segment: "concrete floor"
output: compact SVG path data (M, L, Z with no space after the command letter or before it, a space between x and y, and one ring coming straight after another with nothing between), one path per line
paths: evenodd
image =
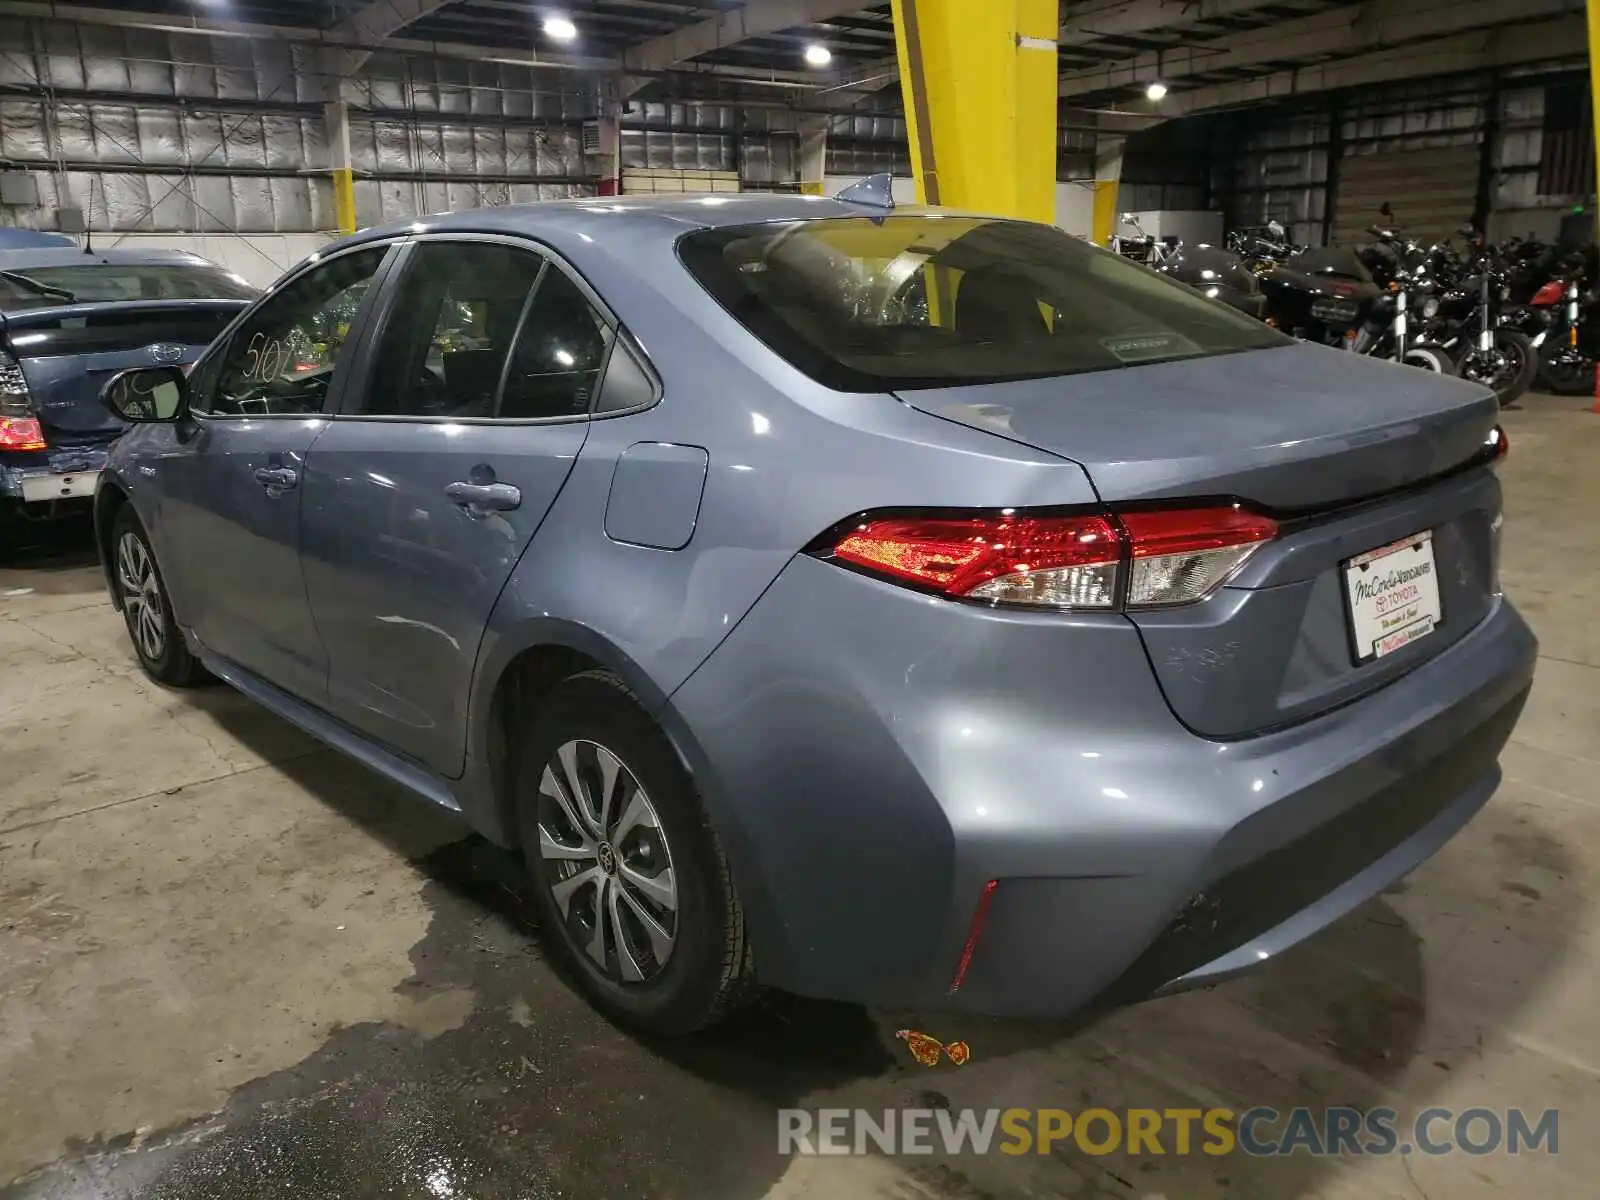
M169 694L140 675L81 532L0 564L0 1195L11 1197L693 1197L697 1200L1075 1197L1591 1197L1600 1160L1600 1040L1593 1016L1600 948L1600 418L1579 402L1533 397L1509 418L1505 585L1541 634L1544 654L1533 698L1504 760L1508 779L1491 806L1405 885L1251 977L1075 1026L892 1015L773 996L723 1030L682 1044L643 1045L598 1020L555 975L528 934L513 862L224 688ZM774 1150L776 1106L1227 1106L1560 1107L1560 1155L1329 1160L1090 1156L780 1159ZM913 1065L891 1032L906 1022L973 1047L966 1067Z

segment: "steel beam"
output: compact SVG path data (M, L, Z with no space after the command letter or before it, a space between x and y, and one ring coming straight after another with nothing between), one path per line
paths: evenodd
M1226 17L1262 8L1274 0L1092 0L1088 3L1069 5L1057 39L1062 46L1082 45L1104 37L1136 35L1158 29Z
M1587 41L1584 16L1577 15L1456 34L1416 46L1399 47L1278 72L1251 79L1194 89L1168 96L1162 108L1171 117L1344 88L1366 86L1395 81L1465 73L1575 57Z
M623 52L624 71L643 72L659 71L702 54L750 39L796 27L818 23L865 8L866 0L748 0L743 7L651 39Z
M1561 15L1572 10L1571 0L1411 0L1410 4L1371 0L1360 8L1338 9L1241 33L1215 41L1182 46L1063 75L1060 90L1063 97L1127 87L1159 78L1167 83L1211 71L1229 70L1289 59L1347 55L1479 29Z
M335 25L331 31L337 40L350 42L359 47L376 47L395 35L407 26L432 14L445 6L451 0L373 0ZM372 53L371 49L342 49L334 52L333 64L342 64L347 68L338 72L342 77L354 74Z

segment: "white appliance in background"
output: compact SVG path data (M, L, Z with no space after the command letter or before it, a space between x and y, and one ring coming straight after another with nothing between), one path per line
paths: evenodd
M1201 244L1221 245L1223 241L1223 213L1201 210L1148 210L1134 213L1146 234L1159 239L1176 237L1189 246ZM1132 227L1119 224L1117 232L1125 237L1137 235Z

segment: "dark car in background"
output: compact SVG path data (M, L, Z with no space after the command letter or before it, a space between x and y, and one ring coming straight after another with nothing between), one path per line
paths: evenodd
M97 399L103 383L119 371L135 366L188 365L258 292L246 280L194 255L172 250L112 250L88 253L69 243L0 250L0 546L19 523L61 516L88 504L107 450L124 427Z

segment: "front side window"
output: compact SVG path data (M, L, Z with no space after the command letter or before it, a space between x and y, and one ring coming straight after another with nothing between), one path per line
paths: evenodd
M330 383L342 357L359 308L389 248L385 246L376 246L340 256L302 275L259 306L230 337L216 365L216 383L209 397L197 397L196 407L216 415L257 415L312 414L322 411Z
M976 217L922 215L881 218L829 218L710 229L685 236L678 249L686 268L728 311L780 356L824 385L853 392L943 387L1072 374L1289 344L1282 334L1176 283L1044 225Z

